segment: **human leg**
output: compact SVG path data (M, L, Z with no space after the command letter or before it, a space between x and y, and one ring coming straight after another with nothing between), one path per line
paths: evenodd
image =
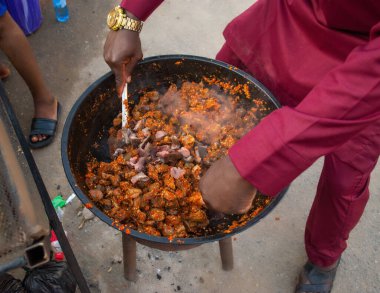
M369 185L370 174L375 166L379 156L380 150L380 121L366 129L356 137L349 141L333 154L326 156L324 166L313 205L308 218L305 234L305 242L306 250L310 260L315 264L323 267L331 265L338 260L340 256L347 246L346 242L349 236L350 231L356 226L363 212L369 197L368 185Z
M305 231L305 245L309 261L309 268L306 264L300 279L300 284L313 283L308 276L310 264L314 269L317 275L324 275L326 280L332 284L333 279L328 276L335 276L336 268L341 255L347 246L347 241L350 231L355 227L364 211L369 195L368 187L371 173L377 162L380 151L380 122L372 125L350 140L333 153L326 156L315 199L310 212ZM304 290L296 292L310 292ZM326 275L326 271L331 272Z
M45 83L31 48L26 38L21 30L13 20L9 14L10 13L6 13L0 17L0 49L4 52L25 81L29 88L33 97L35 111L33 116L37 118L57 119L57 101L51 94ZM48 137L45 135L36 135L32 137L32 141L35 142L43 140Z

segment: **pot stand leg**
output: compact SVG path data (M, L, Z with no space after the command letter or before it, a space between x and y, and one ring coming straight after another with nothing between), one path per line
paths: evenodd
M222 266L223 270L228 271L232 270L233 268L234 263L233 262L233 255L232 238L230 237L227 238L219 241L220 257L221 255Z
M129 236L124 233L122 233L122 242L123 252L124 274L124 278L128 280L129 281L135 282L137 277L136 270L136 242L133 238Z

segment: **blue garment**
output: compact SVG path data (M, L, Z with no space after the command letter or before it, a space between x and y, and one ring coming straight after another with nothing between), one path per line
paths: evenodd
M0 0L0 16L3 16L7 10L7 6L6 5L5 0Z

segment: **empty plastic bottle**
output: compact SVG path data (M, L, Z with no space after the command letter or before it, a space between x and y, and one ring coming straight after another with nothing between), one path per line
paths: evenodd
M54 10L55 8L55 13L57 21L62 22L67 22L69 18L69 13L67 5L66 0L53 0Z

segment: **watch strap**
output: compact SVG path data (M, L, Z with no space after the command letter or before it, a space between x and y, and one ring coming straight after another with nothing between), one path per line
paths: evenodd
M127 16L126 16L123 21L122 26L123 29L131 30L132 31L141 32L143 26L143 22L138 20L133 19Z

